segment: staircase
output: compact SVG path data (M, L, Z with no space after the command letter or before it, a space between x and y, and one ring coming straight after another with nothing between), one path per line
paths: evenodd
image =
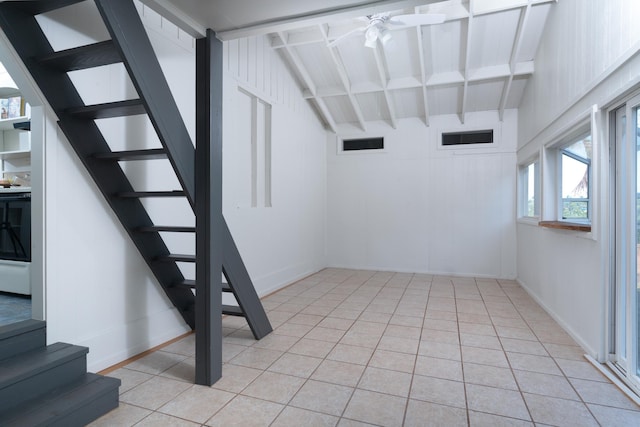
M222 59L221 43L210 34L197 42L197 104L196 113L197 155L137 11L133 0L95 0L95 4L112 39L55 52L34 16L59 9L73 13L73 5L80 0L38 0L0 2L0 25L58 118L58 124L127 232L164 291L188 325L196 331L196 383L210 385L221 376L221 314L245 317L255 338L259 339L273 331L222 213L221 141ZM67 73L115 63L124 64L139 98L86 106ZM163 148L113 152L95 121L99 119L147 114ZM157 191L134 188L120 165L127 162L147 162L168 158L181 187ZM196 214L196 227L153 223L143 203L145 198L182 198L187 200ZM195 254L171 254L160 233L195 233L196 245ZM178 263L195 263L196 277L185 277ZM221 292L233 293L238 305L222 305Z
M82 426L98 418L118 406L118 391L120 380L86 372L86 360L87 348L61 343L46 346L46 329L44 321L27 320L0 328L0 425L7 427L40 426Z

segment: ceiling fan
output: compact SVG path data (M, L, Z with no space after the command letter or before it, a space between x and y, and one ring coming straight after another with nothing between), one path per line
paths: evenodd
M445 21L447 15L441 14L410 14L391 16L390 13L376 13L378 14L369 15L361 19L366 19L366 25L348 32L329 43L328 46L332 47L346 39L359 34L364 34L365 38L364 46L371 48L376 48L378 40L385 45L391 38L390 31L411 27L425 25L438 24Z

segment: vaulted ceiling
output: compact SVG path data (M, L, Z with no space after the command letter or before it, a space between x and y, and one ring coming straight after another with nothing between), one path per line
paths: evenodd
M193 32L200 32L205 28L213 28L223 40L261 34L268 35L273 48L279 51L298 80L304 95L314 107L328 128L336 132L358 129L366 131L371 122L383 121L395 128L399 119L418 117L427 124L432 115L457 114L463 123L468 113L479 111L497 111L502 119L505 109L518 108L528 78L535 72L535 55L553 0L354 1L336 0L309 1L275 0L266 1L228 0L142 0L173 18L180 26ZM336 40L368 23L361 17L386 11L392 16L411 14L443 14L445 20L440 24L412 26L391 31L391 41L385 44L378 42L374 48L364 47L364 32L357 32L332 44Z

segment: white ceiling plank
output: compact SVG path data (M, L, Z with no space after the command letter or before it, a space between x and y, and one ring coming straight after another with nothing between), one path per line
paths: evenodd
M384 98L386 103L387 109L389 113L389 118L393 129L397 129L397 123L395 107L392 100L387 87L388 83L388 70L387 66L385 62L384 53L380 52L379 42L373 51L378 72L380 77L380 81L383 87Z
M528 5L550 3L558 1L556 0L473 0L473 5L471 12L476 16L488 14L497 13L519 8L523 8Z
M469 4L468 0L448 0L416 7L415 12L418 13L423 13L446 14L446 21L459 20L468 18L469 14Z
M419 78L413 77L406 77L400 78L389 79L387 85L388 89L392 90L405 89L417 88L422 86L422 82Z
M511 68L509 64L503 64L499 65L495 65L483 67L482 68L470 69L467 75L469 81L492 80L490 79L503 78L508 77L511 73Z
M519 55L519 52L522 45L523 35L526 28L531 9L531 4L530 1L520 13L520 17L511 55L510 66L511 73L507 79L503 89L499 106L499 120L502 121L504 116L504 111L508 100L514 76L516 65L516 61Z
M535 67L534 61L525 61L523 62L519 62L514 65L514 75L518 76L531 75L534 73Z
M317 88L309 73L295 51L285 43L285 49L294 66L306 85L310 93L313 95L323 119L329 126L333 132L336 132L336 123L332 116L330 111L322 99L315 97L317 90ZM286 42L286 38L283 34L279 33L280 39Z
M340 56L340 54L336 46L328 47L332 59L345 89L350 102L357 119L363 131L367 128L363 114L357 99L351 89L351 83L344 65ZM320 29L327 43L328 43L328 39L327 30L325 26L321 24Z
M459 70L453 71L433 74L429 77L426 83L427 86L446 86L451 85L460 84L464 83L465 79L463 73Z

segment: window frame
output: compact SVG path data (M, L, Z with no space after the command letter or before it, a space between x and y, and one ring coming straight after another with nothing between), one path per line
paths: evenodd
M558 169L557 178L557 220L561 222L585 224L591 224L593 211L593 176L592 165L593 159L585 158L568 150L568 147L589 137L593 142L591 127L586 131L583 127L580 132L575 133L569 138L564 139L562 144L557 147L557 165ZM562 191L563 183L563 171L562 167L564 155L572 159L585 164L587 167L587 198L565 198ZM564 218L564 206L566 201L582 202L586 202L587 206L586 210L587 212L586 218ZM592 149L592 158L593 156L593 147Z
M519 219L535 221L537 222L541 217L542 208L541 176L542 178L540 156L536 155L536 156L527 160L519 165L519 179L520 183L519 188L520 192L518 213ZM534 168L534 175L533 196L534 210L533 215L529 215L529 169L532 165Z

